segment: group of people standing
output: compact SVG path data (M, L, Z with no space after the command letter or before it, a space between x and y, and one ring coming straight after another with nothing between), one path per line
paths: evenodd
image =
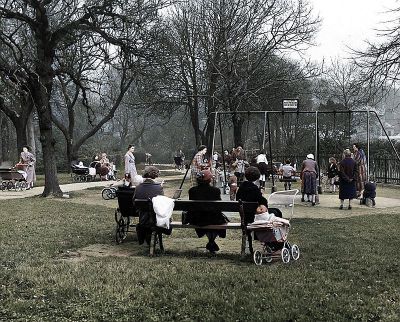
M357 198L362 198L362 202L367 198L371 198L373 206L375 205L376 187L376 183L367 180L367 160L364 152L357 142L353 146L353 154L350 149L344 149L342 159L338 164L335 158L331 157L329 160L329 165L327 170L328 178L330 181L331 190L335 191L335 187L337 183L339 184L339 194L340 204L339 209L344 209L344 200L348 200L348 204L347 209L352 209L351 200ZM317 191L317 180L319 173L317 162L314 159L313 154L309 154L306 159L302 164L301 172L302 186L302 202L307 194L307 199L315 206ZM338 177L338 182L336 181Z

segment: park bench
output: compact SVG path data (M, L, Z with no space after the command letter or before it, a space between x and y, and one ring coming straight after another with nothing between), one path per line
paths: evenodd
M179 199L174 201L174 211L208 211L209 209L218 210L224 212L232 212L240 214L240 222L235 222L217 225L197 226L189 224L185 224L180 221L172 221L170 225L173 229L213 229L218 230L222 229L235 230L241 230L241 255L245 254L247 234L249 230L244 223L244 212L255 212L258 205L256 202L228 201L192 200L181 200ZM117 224L116 233L116 242L120 243L125 239L127 235L136 225L133 221L134 217L138 217L138 210L142 210L147 211L153 215L153 220L154 226L151 227L152 233L149 254L154 255L158 243L161 252L164 250L162 239L162 228L155 226L156 220L151 199L137 199L133 200L134 189L130 188L122 188L116 192L119 206L115 212L115 219ZM287 208L291 212L287 214L290 219L293 215L294 200L299 190L290 190L272 193L268 199L269 206L278 207L282 210ZM274 208L269 207L270 211L274 212ZM252 249L251 240L248 247Z
M226 212L232 212L239 213L241 221L234 223L229 222L225 224L218 224L202 226L198 226L189 224L185 224L180 221L172 221L169 226L173 229L199 229L216 230L227 229L229 230L234 229L242 231L241 237L241 254L244 255L246 246L247 230L244 221L244 213L247 211L255 212L258 205L256 202L228 201L193 200L175 200L173 211L191 211L196 210L196 212L203 211L208 211L211 209ZM163 251L162 234L159 227L155 226L152 229L152 233L150 247L150 256L154 255L158 243L161 251ZM148 211L153 214L154 218L153 222L155 223L156 221L151 199L134 199L134 205L137 210L143 210Z
M159 250L164 251L162 240L162 229L154 225L156 221L151 199L137 199L133 200L134 192L133 188L122 188L117 189L116 194L118 202L118 207L115 212L116 230L115 235L117 244L123 242L129 232L133 231L136 226L134 220L138 215L138 210L145 210L152 214L154 226L152 228L152 233L150 247L150 255L154 255L157 243L161 249ZM253 202L230 201L188 200L175 200L174 205L174 211L206 211L210 209L217 210L224 212L232 212L239 213L240 217L240 222L229 223L218 225L197 226L183 223L180 221L172 221L170 225L173 229L213 229L217 230L224 229L231 229L242 230L242 238L241 253L244 255L246 243L246 228L244 222L244 215L245 211L254 212L258 205L257 203Z

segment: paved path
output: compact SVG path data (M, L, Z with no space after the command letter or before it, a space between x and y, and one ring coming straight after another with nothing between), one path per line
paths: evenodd
M60 185L61 189L67 197L69 192L83 190L93 187L105 187L117 184L121 184L121 182L113 181L92 181L88 182L75 182L73 183ZM44 187L40 186L41 187L35 187L32 189L21 191L10 190L0 191L0 200L13 199L25 198L29 197L38 196L42 194ZM161 175L160 179L165 181L174 180L182 180L184 173L183 173L172 176L164 177ZM186 179L190 179L189 175Z
M60 185L61 190L67 195L69 192L82 190L87 189L93 187L105 187L118 182L114 181L94 181L92 182L83 182L67 184ZM9 199L14 199L38 196L42 194L44 187L43 186L39 187L35 187L32 189L21 191L10 190L0 191L0 200Z

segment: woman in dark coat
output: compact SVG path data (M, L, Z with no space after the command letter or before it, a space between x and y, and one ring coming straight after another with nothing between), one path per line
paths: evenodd
M157 167L151 166L145 167L143 175L144 181L136 187L134 198L137 199L150 199L154 197L159 195L163 195L163 188L160 183L155 182L154 179L159 176L159 171ZM153 218L152 214L147 211L140 211L139 216L139 222L136 227L137 236L138 238L139 244L143 244L145 240L149 244L150 244L152 229L151 229L154 225Z
M213 177L210 170L203 170L197 174L197 185L189 189L189 200L221 200L221 193L218 188L210 186ZM204 226L214 224L223 224L227 222L226 217L219 211L212 209L205 211L203 210L198 212L194 211L188 212L187 217L188 223L199 226ZM216 230L196 229L196 232L199 238L207 234L208 242L205 248L212 253L214 253L219 250L219 246L216 244L215 240L217 236L224 238L226 237L226 230Z
M261 191L259 187L254 183L260 176L260 170L256 167L251 166L245 170L245 177L247 181L244 181L241 185L236 195L236 200L240 200L250 202L257 202L259 205L262 204L268 207L267 199L263 196ZM251 212L245 212L245 223L246 225L250 223L254 222L255 211ZM252 240L251 233L248 231L247 236L249 244L249 249L251 253L253 253L252 244Z
M348 209L351 209L351 200L357 197L356 188L357 168L357 164L355 160L351 156L351 152L348 148L344 152L344 158L339 164L339 193L340 205L339 209L343 209L344 198L349 200Z

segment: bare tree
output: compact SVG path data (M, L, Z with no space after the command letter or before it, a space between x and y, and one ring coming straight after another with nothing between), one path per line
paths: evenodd
M383 93L388 92L389 89L397 89L400 78L400 27L398 21L400 14L400 6L388 11L388 13L395 17L385 23L385 27L378 31L378 41L374 43L367 40L368 48L364 51L353 50L353 58L356 65L361 69L364 82L369 88L370 92L371 100L377 100L381 99Z
M43 157L45 177L45 187L42 196L47 196L51 194L59 196L62 192L58 183L55 156L55 142L52 125L52 108L50 102L56 73L58 51L63 47L78 41L83 31L87 31L113 45L109 52L103 53L108 56L114 48L119 48L124 53L128 54L134 53L138 56L146 56L146 45L138 43L138 38L130 39L130 33L134 30L140 30L140 34L147 34L156 26L155 22L158 18L157 10L164 6L164 1L153 0L132 2L118 1L87 1L83 3L77 0L33 0L29 1L21 0L1 0L0 5L0 20L3 27L0 34L0 42L8 48L8 57L13 57L11 61L1 62L0 71L11 70L13 75L17 75L26 82L34 106L38 115Z
M201 139L205 144L210 144L215 110L228 110L233 112L250 107L253 100L263 101L259 94L261 90L267 88L271 80L259 72L269 60L272 64L275 57L292 50L300 50L310 44L319 22L318 18L314 18L311 13L311 8L306 1L271 1L267 0L229 1L220 0L202 1L194 1L186 0L176 6L170 22L172 29L169 45L173 50L178 67L173 70L181 87L181 97L189 109L197 143ZM240 141L243 121L235 112L232 119L235 133L235 140ZM203 116L207 119L205 129L200 129L200 120Z

